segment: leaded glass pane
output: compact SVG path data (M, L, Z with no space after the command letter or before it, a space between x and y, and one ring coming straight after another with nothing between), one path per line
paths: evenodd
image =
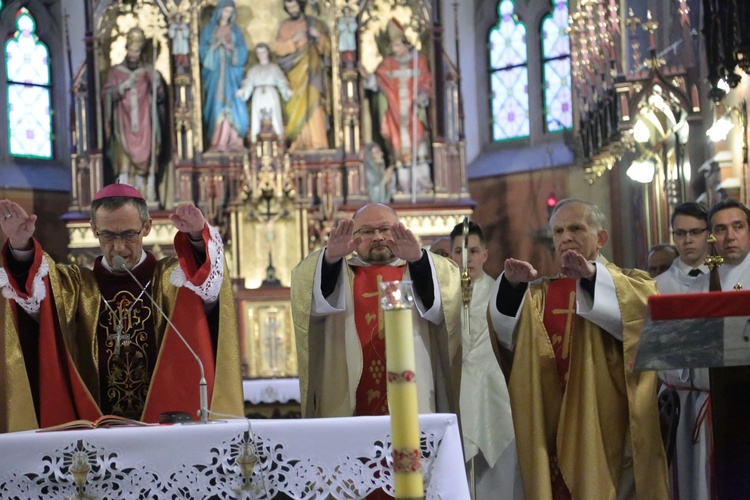
M568 25L568 11L567 2L563 0L554 0L554 6L553 11L542 20L542 45L545 117L546 129L549 133L572 128L572 104L570 50L569 36L566 32Z
M35 24L29 13L21 13L18 17L16 23L18 30L13 38L6 43L6 57L7 77L9 81L42 85L50 85L50 76L48 56L48 48L34 35Z
M565 30L568 28L568 9L566 1L557 1L552 12L544 18L542 25L542 55L544 59L547 59L570 55L570 48L569 37Z
M41 43L35 33L36 23L26 8L21 8L16 18L16 34L5 43L5 53L7 85L9 151L11 155L50 159L52 154L51 83L50 79L49 52L45 44Z
M52 148L50 92L47 88L29 85L17 84L8 84L8 95L9 109L8 113L10 148L10 155L44 158L52 158Z
M489 55L491 72L490 77L492 124L492 135L494 142L529 137L529 107L526 32L525 24L519 21L514 13L515 5L512 0L502 0L498 6L499 22L489 33Z
M498 10L500 17L499 25L491 29L489 35L490 57L490 69L500 69L525 64L527 60L526 39L526 29L524 23L518 21L514 13L514 3L510 0L502 0Z
M552 132L572 128L572 100L570 78L571 72L570 59L568 58L554 60L544 63L544 74L545 86L544 90L545 106L545 117L547 125L547 131Z
M507 70L493 72L491 76L492 110L492 135L494 141L501 141L529 137L528 73L526 67L518 67Z

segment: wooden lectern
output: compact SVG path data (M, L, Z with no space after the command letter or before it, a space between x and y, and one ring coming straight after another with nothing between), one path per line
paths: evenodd
M713 489L718 499L738 498L750 491L750 290L653 296L649 298L648 309L634 365L634 370L660 370L684 368L709 368L713 439Z

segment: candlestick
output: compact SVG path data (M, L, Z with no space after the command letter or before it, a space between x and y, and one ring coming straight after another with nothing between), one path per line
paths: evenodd
M395 499L421 499L425 498L421 466L420 435L418 416L417 389L415 372L416 368L412 316L414 301L411 281L380 282L380 300L384 313L384 321L386 340L386 362L388 401L391 425Z

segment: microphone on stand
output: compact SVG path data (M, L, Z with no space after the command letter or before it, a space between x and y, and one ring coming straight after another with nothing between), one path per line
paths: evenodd
M112 268L116 270L121 270L126 272L135 282L149 299L153 305L160 313L190 352L197 362L200 370L200 379L199 386L200 406L198 413L201 423L208 423L208 400L207 383L205 377L204 367L202 361L190 345L172 322L169 317L156 302L151 295L132 272L128 269L124 258L116 254L112 260Z

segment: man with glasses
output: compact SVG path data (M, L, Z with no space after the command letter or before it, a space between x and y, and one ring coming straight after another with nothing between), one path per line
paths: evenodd
M378 296L378 281L412 280L416 304L414 313L416 372L420 413L437 412L457 413L461 367L460 290L460 274L454 262L423 250L413 233L400 222L394 210L386 205L376 203L365 206L356 212L351 220L341 220L331 233L326 247L309 255L292 272L291 293L299 366L303 417L323 417L388 414L384 326Z
M6 347L2 361L7 378L0 409L5 413L8 431L46 427L77 419L93 420L106 413L149 422L158 422L160 413L177 410L198 410L200 370L195 359L148 297L152 296L203 362L209 394L209 409L226 414L241 414L243 407L237 332L230 284L224 279L225 265L221 237L193 204L183 204L170 217L177 230L174 245L177 256L159 259L143 249L143 239L153 229L145 199L137 189L124 184L112 184L99 191L92 200L90 224L99 241L102 255L96 258L92 269L54 263L34 237L36 215L28 215L18 203L0 199L0 227L9 240L2 249L3 266L0 270L0 286L13 314L5 317Z
M670 489L672 498L691 498L710 499L708 458L710 454L708 443L710 430L705 415L705 407L709 392L708 369L677 369L659 371L659 377L665 386L677 390L680 401L680 415L675 443L675 456L670 465ZM680 255L665 272L655 277L660 294L688 293L692 285L699 276L709 273L704 261L708 250L708 212L700 203L689 201L676 206L671 217L672 236Z
M689 201L676 206L671 217L672 236L679 255L672 263L669 269L655 277L656 283L660 293L687 293L690 287L697 277L709 271L704 262L708 249L708 214L704 206L694 201Z

